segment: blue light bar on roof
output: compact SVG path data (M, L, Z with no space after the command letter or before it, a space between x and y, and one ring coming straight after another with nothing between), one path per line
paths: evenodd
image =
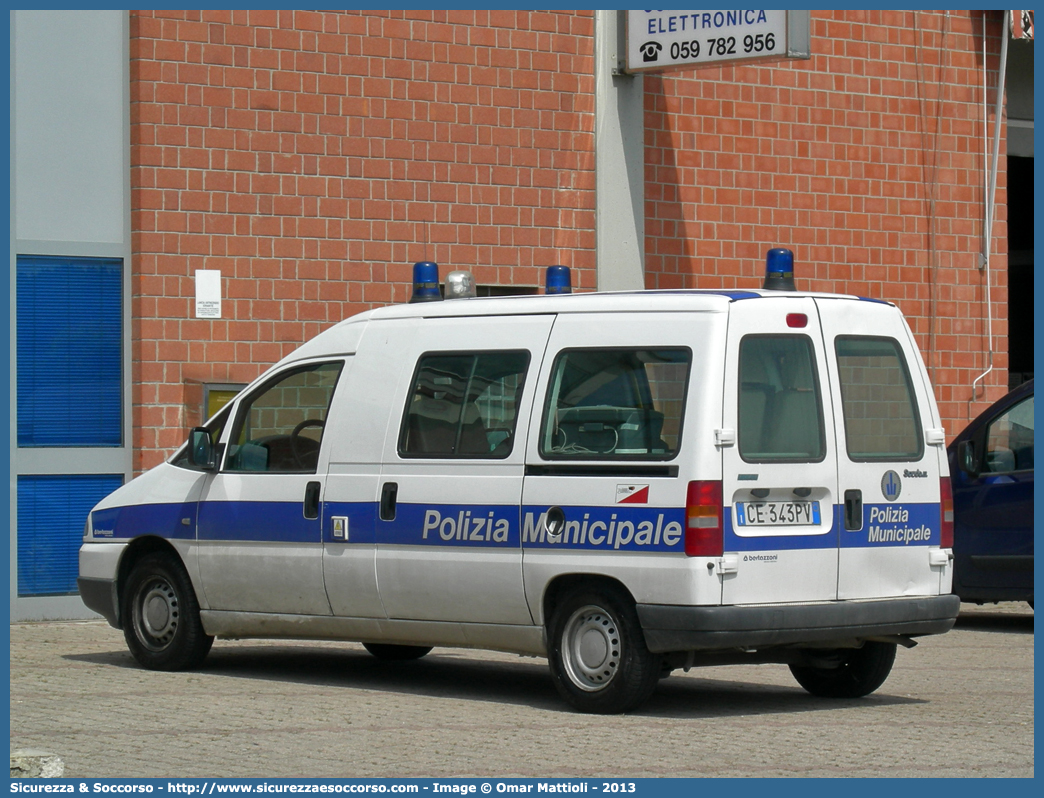
M561 265L556 265L547 267L545 289L545 293L549 295L556 294L571 294L571 277L569 268Z
M439 285L438 265L433 262L424 261L415 263L413 267L413 293L409 302L413 303L442 300Z
M766 290L796 291L793 275L793 252L784 248L773 248L768 251L766 258L766 272L763 287Z

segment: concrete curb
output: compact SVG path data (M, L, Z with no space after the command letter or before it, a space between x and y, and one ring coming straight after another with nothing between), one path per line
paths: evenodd
M12 751L10 759L10 778L61 778L64 774L64 764L59 757L51 753L39 750L29 749L21 749Z

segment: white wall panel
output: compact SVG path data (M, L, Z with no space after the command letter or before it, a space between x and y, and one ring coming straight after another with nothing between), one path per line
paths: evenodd
M12 13L12 129L14 157L14 238L24 240L123 244L125 232L125 155L126 11L20 11Z

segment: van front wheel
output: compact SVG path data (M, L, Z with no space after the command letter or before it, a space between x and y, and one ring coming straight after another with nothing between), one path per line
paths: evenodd
M659 679L662 659L647 650L633 601L621 591L609 588L580 586L568 593L553 611L548 631L550 672L556 687L566 701L583 713L616 714L636 708L651 696Z
M823 664L812 665L791 665L790 670L800 685L812 695L833 698L857 698L870 694L880 687L887 678L893 665L896 653L896 643L868 641L859 649L841 649L831 652L815 652Z
M198 603L188 576L180 562L167 554L155 553L144 556L133 568L123 591L122 624L128 648L139 664L148 669L171 671L190 669L200 664L211 648L214 638L206 634L201 623Z

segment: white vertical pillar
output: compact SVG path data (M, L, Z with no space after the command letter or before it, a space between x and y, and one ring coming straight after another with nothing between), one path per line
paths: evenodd
M644 289L645 285L644 240L644 117L642 76L623 74L625 12L612 10L595 11L595 155L596 205L595 210L597 287L599 291Z

